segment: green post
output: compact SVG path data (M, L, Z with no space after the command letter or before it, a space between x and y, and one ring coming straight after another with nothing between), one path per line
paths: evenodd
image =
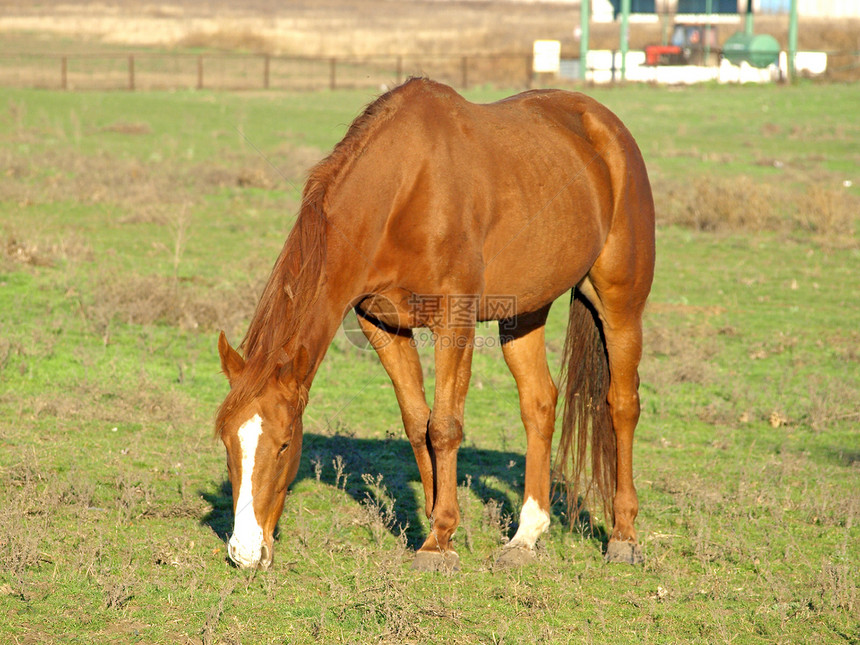
M788 69L790 82L795 82L796 74L795 63L795 59L797 51L798 41L798 13L797 0L791 0L790 5L790 17L788 39Z
M704 35L705 39L704 48L704 56L703 65L707 66L709 63L711 50L710 43L711 38L712 0L706 0L705 6L706 18L706 22Z
M622 82L626 81L626 60L629 42L629 16L631 9L631 0L621 0L621 25L620 42L621 64L621 78Z
M661 28L661 44L665 46L669 44L669 38L671 25L670 24L670 16L668 12L661 12L660 16Z
M753 35L753 13L752 0L747 0L747 4L745 18L745 33L748 37Z
M580 75L584 83L587 79L587 56L589 48L590 9L590 0L581 0L581 29L580 52Z

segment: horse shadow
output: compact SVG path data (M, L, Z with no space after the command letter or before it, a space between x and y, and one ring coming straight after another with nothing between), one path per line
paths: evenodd
M382 483L394 501L394 520L389 530L396 535L403 533L410 548L419 549L425 537L424 524L423 493L414 494L414 483L420 483L420 476L409 441L390 435L381 439L359 438L347 433L319 434L306 432L303 439L303 453L300 467L294 484L306 479L316 479L331 486L340 487L358 503L365 503L376 495L366 480L382 474ZM458 480L462 486L468 486L501 527L507 526L508 538L517 528L518 508L522 501L525 457L522 453L463 445L458 451ZM201 496L211 505L211 510L200 520L222 540L229 540L233 518L231 485L226 475L214 489L200 491ZM594 522L587 510L581 510L572 527L567 514L568 506L562 490L556 490L551 507L552 520L606 546L608 536L602 526ZM290 513L289 496L284 511ZM511 499L511 490L516 500L516 509Z

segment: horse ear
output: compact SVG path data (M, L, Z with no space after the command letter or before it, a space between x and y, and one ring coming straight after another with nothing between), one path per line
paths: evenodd
M222 371L226 375L231 386L244 368L245 364L244 360L235 349L231 347L222 329L219 336L218 345Z
M292 370L294 378L301 384L304 384L310 372L310 362L308 353L305 347L302 344L299 348L293 361Z
M299 390L307 391L305 383L309 375L310 367L310 362L308 352L304 346L300 346L293 359L287 361L280 369L279 378L283 386L288 388L295 387Z
M297 402L299 414L301 414L307 404L309 392L307 382L310 371L310 361L308 353L304 346L300 346L294 358L291 362L291 378L298 395L298 400Z

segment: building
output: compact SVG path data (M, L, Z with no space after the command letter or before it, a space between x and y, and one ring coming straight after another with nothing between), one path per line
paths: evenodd
M797 0L798 14L802 17L841 18L853 17L860 18L860 0ZM631 0L631 12L637 14L653 14L658 11L665 12L702 15L706 12L706 0ZM771 14L776 13L788 13L791 0L753 0L753 13ZM744 11L748 0L711 0L711 14L736 14ZM610 3L616 15L620 10L621 0L592 0L593 4L602 6ZM598 13L596 7L593 13Z

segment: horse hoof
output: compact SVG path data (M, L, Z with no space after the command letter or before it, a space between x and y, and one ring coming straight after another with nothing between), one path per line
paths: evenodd
M512 547L504 547L495 561L494 566L501 569L516 568L520 568L531 563L535 560L535 555L534 550L524 546L516 546Z
M605 557L605 561L610 563L637 564L643 563L645 559L644 554L639 544L627 541L610 541L607 546Z
M412 570L426 572L441 572L452 573L460 570L459 557L456 552L450 551L444 552L417 551L412 566Z

